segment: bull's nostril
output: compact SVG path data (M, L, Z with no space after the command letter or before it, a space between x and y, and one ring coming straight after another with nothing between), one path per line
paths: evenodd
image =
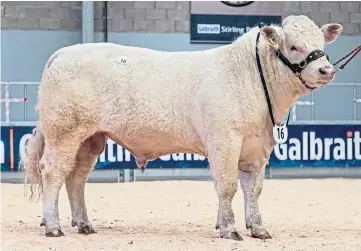
M321 68L320 67L319 72L323 75L327 75L327 72Z

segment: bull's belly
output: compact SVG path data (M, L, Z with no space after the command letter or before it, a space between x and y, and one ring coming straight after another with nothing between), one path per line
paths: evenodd
M170 104L165 105L166 101L159 102L151 99L148 95L144 95L146 98L136 101L128 100L126 94L122 95L108 101L111 105L105 105L100 118L99 130L104 132L107 136L130 152L136 157L148 156L147 159L153 160L163 155L175 153L188 153L203 154L204 148L200 138L196 132L192 124L181 108Z
M183 137L185 136L178 137L161 132L157 132L150 135L143 135L139 134L127 133L127 131L123 131L122 133L109 131L104 134L108 137L126 149L133 154L135 158L149 161L154 160L164 155L176 153L192 153L197 154L204 155L204 148L199 138L195 135Z

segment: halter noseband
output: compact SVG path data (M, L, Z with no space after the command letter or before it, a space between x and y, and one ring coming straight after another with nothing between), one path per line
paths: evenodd
M310 53L306 58L298 64L291 64L289 60L283 55L279 49L278 49L276 53L277 57L286 65L290 68L295 75L301 80L302 84L306 86L307 88L312 90L316 88L316 87L309 87L301 77L301 71L311 62L315 60L324 56L326 56L327 60L329 60L329 56L321 50L315 50Z

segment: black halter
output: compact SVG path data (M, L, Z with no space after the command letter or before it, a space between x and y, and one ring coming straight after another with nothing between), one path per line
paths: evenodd
M327 54L326 54L321 50L315 50L310 53L303 61L298 64L291 64L289 60L283 55L279 49L278 49L276 53L278 58L286 65L290 68L295 75L301 80L302 84L306 86L307 88L312 90L316 88L315 87L311 87L307 85L303 79L301 77L301 72L307 65L308 64L313 61L324 56L328 57L327 58L328 61L329 59L329 58Z
M307 58L302 61L301 63L297 64L291 64L288 59L284 56L282 54L280 50L278 48L277 53L277 55L281 61L291 69L295 74L297 73L301 73L301 72L305 67L306 65L315 60L323 56L327 56L327 60L329 60L329 57L321 50L315 50L310 53L307 57Z

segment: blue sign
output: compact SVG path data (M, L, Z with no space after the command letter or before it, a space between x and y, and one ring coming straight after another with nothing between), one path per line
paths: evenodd
M300 167L304 166L311 167L361 167L361 125L291 125L289 128L289 140L284 144L277 144L274 149L271 156L270 165L272 167Z
M284 144L277 144L274 149L271 155L269 167L276 168L289 167L293 167L297 168L306 166L309 167L361 167L361 125L289 125L289 140ZM1 171L5 171L18 170L19 152L24 152L26 141L32 136L31 132L34 127L22 126L2 126L1 130L0 155ZM98 158L95 169L130 169L137 168L134 157L125 149L110 139L106 139L106 148ZM156 160L149 162L146 168L208 168L208 162L205 157L195 154L176 153L162 156Z
M191 43L207 43L226 44L230 43L247 32L252 28L260 23L263 23L267 25L276 24L280 24L282 19L281 15L229 15L207 14L191 14L190 19L191 26L190 30L191 36Z

